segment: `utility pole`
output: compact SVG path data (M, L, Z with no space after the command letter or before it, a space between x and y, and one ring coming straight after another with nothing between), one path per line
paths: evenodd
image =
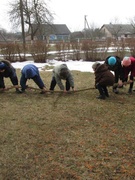
M88 15L84 15L84 31L86 28L86 16Z
M87 15L85 15L84 18L84 30L85 34L84 32L84 38L86 38L86 26L90 31L90 29L87 19Z
M84 39L86 39L86 15L84 15Z
M84 29L86 29L86 24L88 28L89 30L90 28L86 17L88 16L86 14L84 17Z
M26 45L25 39L25 35L24 24L23 11L23 4L22 0L20 0L20 7L21 21L22 33L23 45L24 55L25 53L25 43Z

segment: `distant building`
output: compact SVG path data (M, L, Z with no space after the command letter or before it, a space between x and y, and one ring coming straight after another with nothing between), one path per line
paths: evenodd
M50 24L52 25L46 24L41 24L37 31L36 32L34 36L34 39L41 40L46 40L50 42L57 41L69 41L70 39L70 35L71 33L67 26L64 24ZM29 35L30 37L31 29L29 29L28 33L28 37ZM36 27L37 26L33 24L34 27L32 28L35 29Z
M101 27L100 31L102 32L104 37L107 38L116 38L114 39L123 38L130 38L135 37L135 27L133 25L129 24L113 24L109 23L111 24L105 24Z
M81 31L76 31L71 33L71 38L70 36L71 41L78 41L82 39L84 39L84 33Z

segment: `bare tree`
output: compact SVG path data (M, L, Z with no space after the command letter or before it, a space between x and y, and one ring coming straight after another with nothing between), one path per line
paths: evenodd
M20 9L21 21L22 31L23 45L23 49L25 53L25 34L24 23L23 10L23 4L22 0L20 0Z
M23 4L19 3L22 1L18 0L15 2L10 4L11 8L10 12L9 13L10 17L10 21L14 24L15 27L22 25L21 18L21 13L20 8L21 10L22 8L23 16L23 20L25 25L25 29L26 27L31 31L29 31L31 36L31 40L33 40L35 34L38 30L39 29L41 24L51 24L53 20L53 16L49 9L47 8L47 4L42 0L23 0L22 3ZM21 8L19 7L21 6Z
M93 40L98 38L98 39L102 37L103 35L99 28L98 29L94 23L91 23L88 27L88 28L83 30L84 34L84 36L85 38Z
M120 21L118 17L114 17L112 21L110 23L111 30L114 37L118 40L119 34L120 33L122 29L121 24L123 23L120 23Z

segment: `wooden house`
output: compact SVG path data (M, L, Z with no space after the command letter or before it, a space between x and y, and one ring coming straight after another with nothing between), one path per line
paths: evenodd
M105 24L101 27L100 31L102 32L104 37L107 38L116 38L114 39L123 38L130 38L135 37L135 27L133 25L129 24L113 24L109 23L111 24Z
M38 28L34 36L34 39L41 40L46 40L50 42L57 41L69 41L70 39L70 35L71 33L67 26L64 24L41 24ZM31 30L32 29L29 29L28 34L30 37ZM38 27L35 25L33 25L33 29L36 30L34 29Z

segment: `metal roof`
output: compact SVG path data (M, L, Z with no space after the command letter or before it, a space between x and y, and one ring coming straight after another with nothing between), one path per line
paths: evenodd
M117 34L115 33L122 34L134 34L135 32L135 27L134 29L133 25L129 24L113 24L109 23L111 24L104 24L101 28L101 30L104 26L111 34Z
M67 26L64 24L41 24L39 30L37 31L41 33L42 31L42 34L47 35L51 34L60 35L69 35L71 33ZM36 25L32 25L35 26L36 29Z

